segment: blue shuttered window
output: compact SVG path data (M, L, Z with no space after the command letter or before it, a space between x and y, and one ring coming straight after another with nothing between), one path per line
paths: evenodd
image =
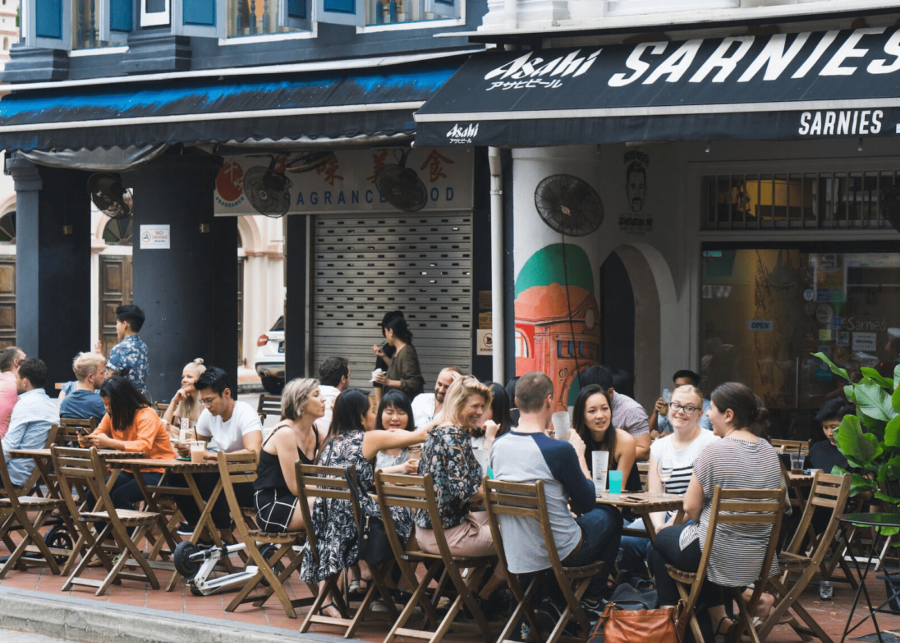
M278 21L280 27L299 30L308 31L312 29L310 14L309 0L280 0L279 6Z
M217 17L216 0L181 0L183 7L182 20L184 25L192 25L214 27L217 21Z
M365 22L365 15L364 0L316 0L316 20L320 22L356 26L362 26Z
M301 19L307 19L307 4L306 0L285 0L287 7L287 14L288 18Z
M434 0L434 14L447 17L458 17L458 4L457 0Z
M35 33L36 37L58 40L62 40L63 10L63 5L62 0L35 0Z
M109 0L109 24L110 30L120 32L131 32L133 28L134 16L133 11L134 5L132 0Z

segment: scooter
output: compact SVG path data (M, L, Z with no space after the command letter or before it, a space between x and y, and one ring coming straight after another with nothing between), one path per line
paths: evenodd
M173 557L175 569L186 581L192 594L206 596L232 588L241 587L258 573L259 569L257 565L248 565L244 570L210 579L210 576L219 562L232 555L245 549L247 545L240 543L218 547L214 545L206 547L184 540L176 546ZM260 548L260 552L267 561L275 548L271 545L266 545Z

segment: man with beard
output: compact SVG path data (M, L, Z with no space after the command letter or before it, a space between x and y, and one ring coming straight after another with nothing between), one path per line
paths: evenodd
M646 195L646 170L643 164L636 161L630 164L626 171L626 188L629 204L633 212L641 212Z
M446 393L451 384L462 375L459 367L450 366L445 368L440 372L435 385L434 393L423 393L416 396L412 403L412 408L414 415L415 428L419 429L430 427L435 424L435 420L439 415L442 408Z

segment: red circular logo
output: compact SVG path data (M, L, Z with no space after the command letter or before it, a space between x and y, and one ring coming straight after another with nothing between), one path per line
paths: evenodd
M222 166L219 171L216 180L216 189L221 199L226 202L232 202L237 200L243 195L243 168L235 161L229 161Z

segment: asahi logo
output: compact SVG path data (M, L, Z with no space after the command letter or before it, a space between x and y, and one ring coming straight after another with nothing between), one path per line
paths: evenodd
M446 136L449 140L450 143L459 144L471 144L478 133L479 124L473 124L471 123L466 126L462 127L457 123L447 132Z
M563 85L561 78L581 76L589 70L602 50L600 49L586 56L580 56L580 49L548 61L538 56L532 58L535 52L530 52L492 70L485 75L485 80L496 79L487 90L499 89L503 90L539 87L550 89L554 89Z

